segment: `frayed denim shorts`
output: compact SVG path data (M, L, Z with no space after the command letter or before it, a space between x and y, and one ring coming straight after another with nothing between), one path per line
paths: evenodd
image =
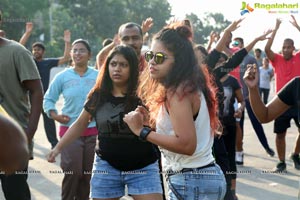
M137 170L131 171L121 171L112 167L107 161L103 160L97 155L95 155L91 180L90 198L116 198L121 197L125 195L125 186L127 186L128 194L135 195L140 195L157 193L162 194L162 186L159 169L158 161L155 162L143 168Z
M170 200L188 200L192 199L195 200L202 200L207 199L212 200L221 200L224 198L226 191L226 182L223 173L218 165L214 164L204 168L197 168L181 173L175 173L167 176L167 181L169 189L168 193Z

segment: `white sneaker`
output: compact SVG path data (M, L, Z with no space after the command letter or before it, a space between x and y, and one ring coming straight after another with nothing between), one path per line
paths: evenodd
M235 156L236 155L235 157L236 163L238 165L243 165L243 159L244 155L243 151L239 152L236 152Z

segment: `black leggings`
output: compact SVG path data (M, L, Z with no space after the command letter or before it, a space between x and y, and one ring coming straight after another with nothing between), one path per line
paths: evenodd
M225 147L228 154L229 166L229 173L226 173L230 175L232 179L236 179L237 176L236 175L237 169L235 159L235 154L236 150L235 149L236 145L235 141L236 141L236 124L230 125L223 124L224 128L223 134Z

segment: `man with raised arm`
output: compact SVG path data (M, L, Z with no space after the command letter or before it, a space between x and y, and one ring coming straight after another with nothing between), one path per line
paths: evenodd
M46 92L48 88L50 79L50 72L52 68L63 64L69 61L70 59L70 55L71 43L70 45L71 37L71 33L69 30L65 30L64 33L64 37L65 47L63 56L56 58L44 58L44 57L46 50L44 44L40 42L36 42L32 44L32 53L38 69L41 79L43 86L44 92ZM48 118L48 116L42 111L43 118L44 122L44 127L46 134L48 140L51 145L51 149L52 148L56 145L58 141L56 132L56 128L55 123L53 119ZM26 30L22 37L20 41L21 44L25 45L27 41L31 34L33 28L33 24L31 23L27 23L26 26ZM33 155L31 155L32 157L33 159Z
M293 40L289 38L286 38L283 43L282 50L281 54L275 52L271 49L274 39L279 28L281 23L281 19L277 19L275 27L273 32L265 47L265 52L271 63L273 67L274 71L276 93L278 93L283 86L295 77L300 75L300 53L299 51L294 54L295 49ZM282 172L286 171L285 155L286 147L286 143L285 139L287 130L290 126L291 119L298 120L298 116L295 108L292 107L284 113L282 115L275 119L274 126L274 133L276 133L276 145L279 161L275 169L276 172ZM300 160L299 156L300 148L300 139L299 134L295 146L294 151L291 155L291 159L293 160L295 169L300 170ZM297 22L293 14L291 22L294 27L296 27L300 32L300 27ZM299 124L295 124L300 128Z

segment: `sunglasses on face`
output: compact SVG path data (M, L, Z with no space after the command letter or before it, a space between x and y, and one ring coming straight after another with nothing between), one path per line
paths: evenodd
M161 64L165 61L164 60L168 58L166 55L160 52L155 53L155 54L151 51L147 51L145 54L145 60L148 62L153 59L154 56L154 60L156 64Z
M238 46L239 44L239 42L238 41L234 41L232 45L234 46Z

